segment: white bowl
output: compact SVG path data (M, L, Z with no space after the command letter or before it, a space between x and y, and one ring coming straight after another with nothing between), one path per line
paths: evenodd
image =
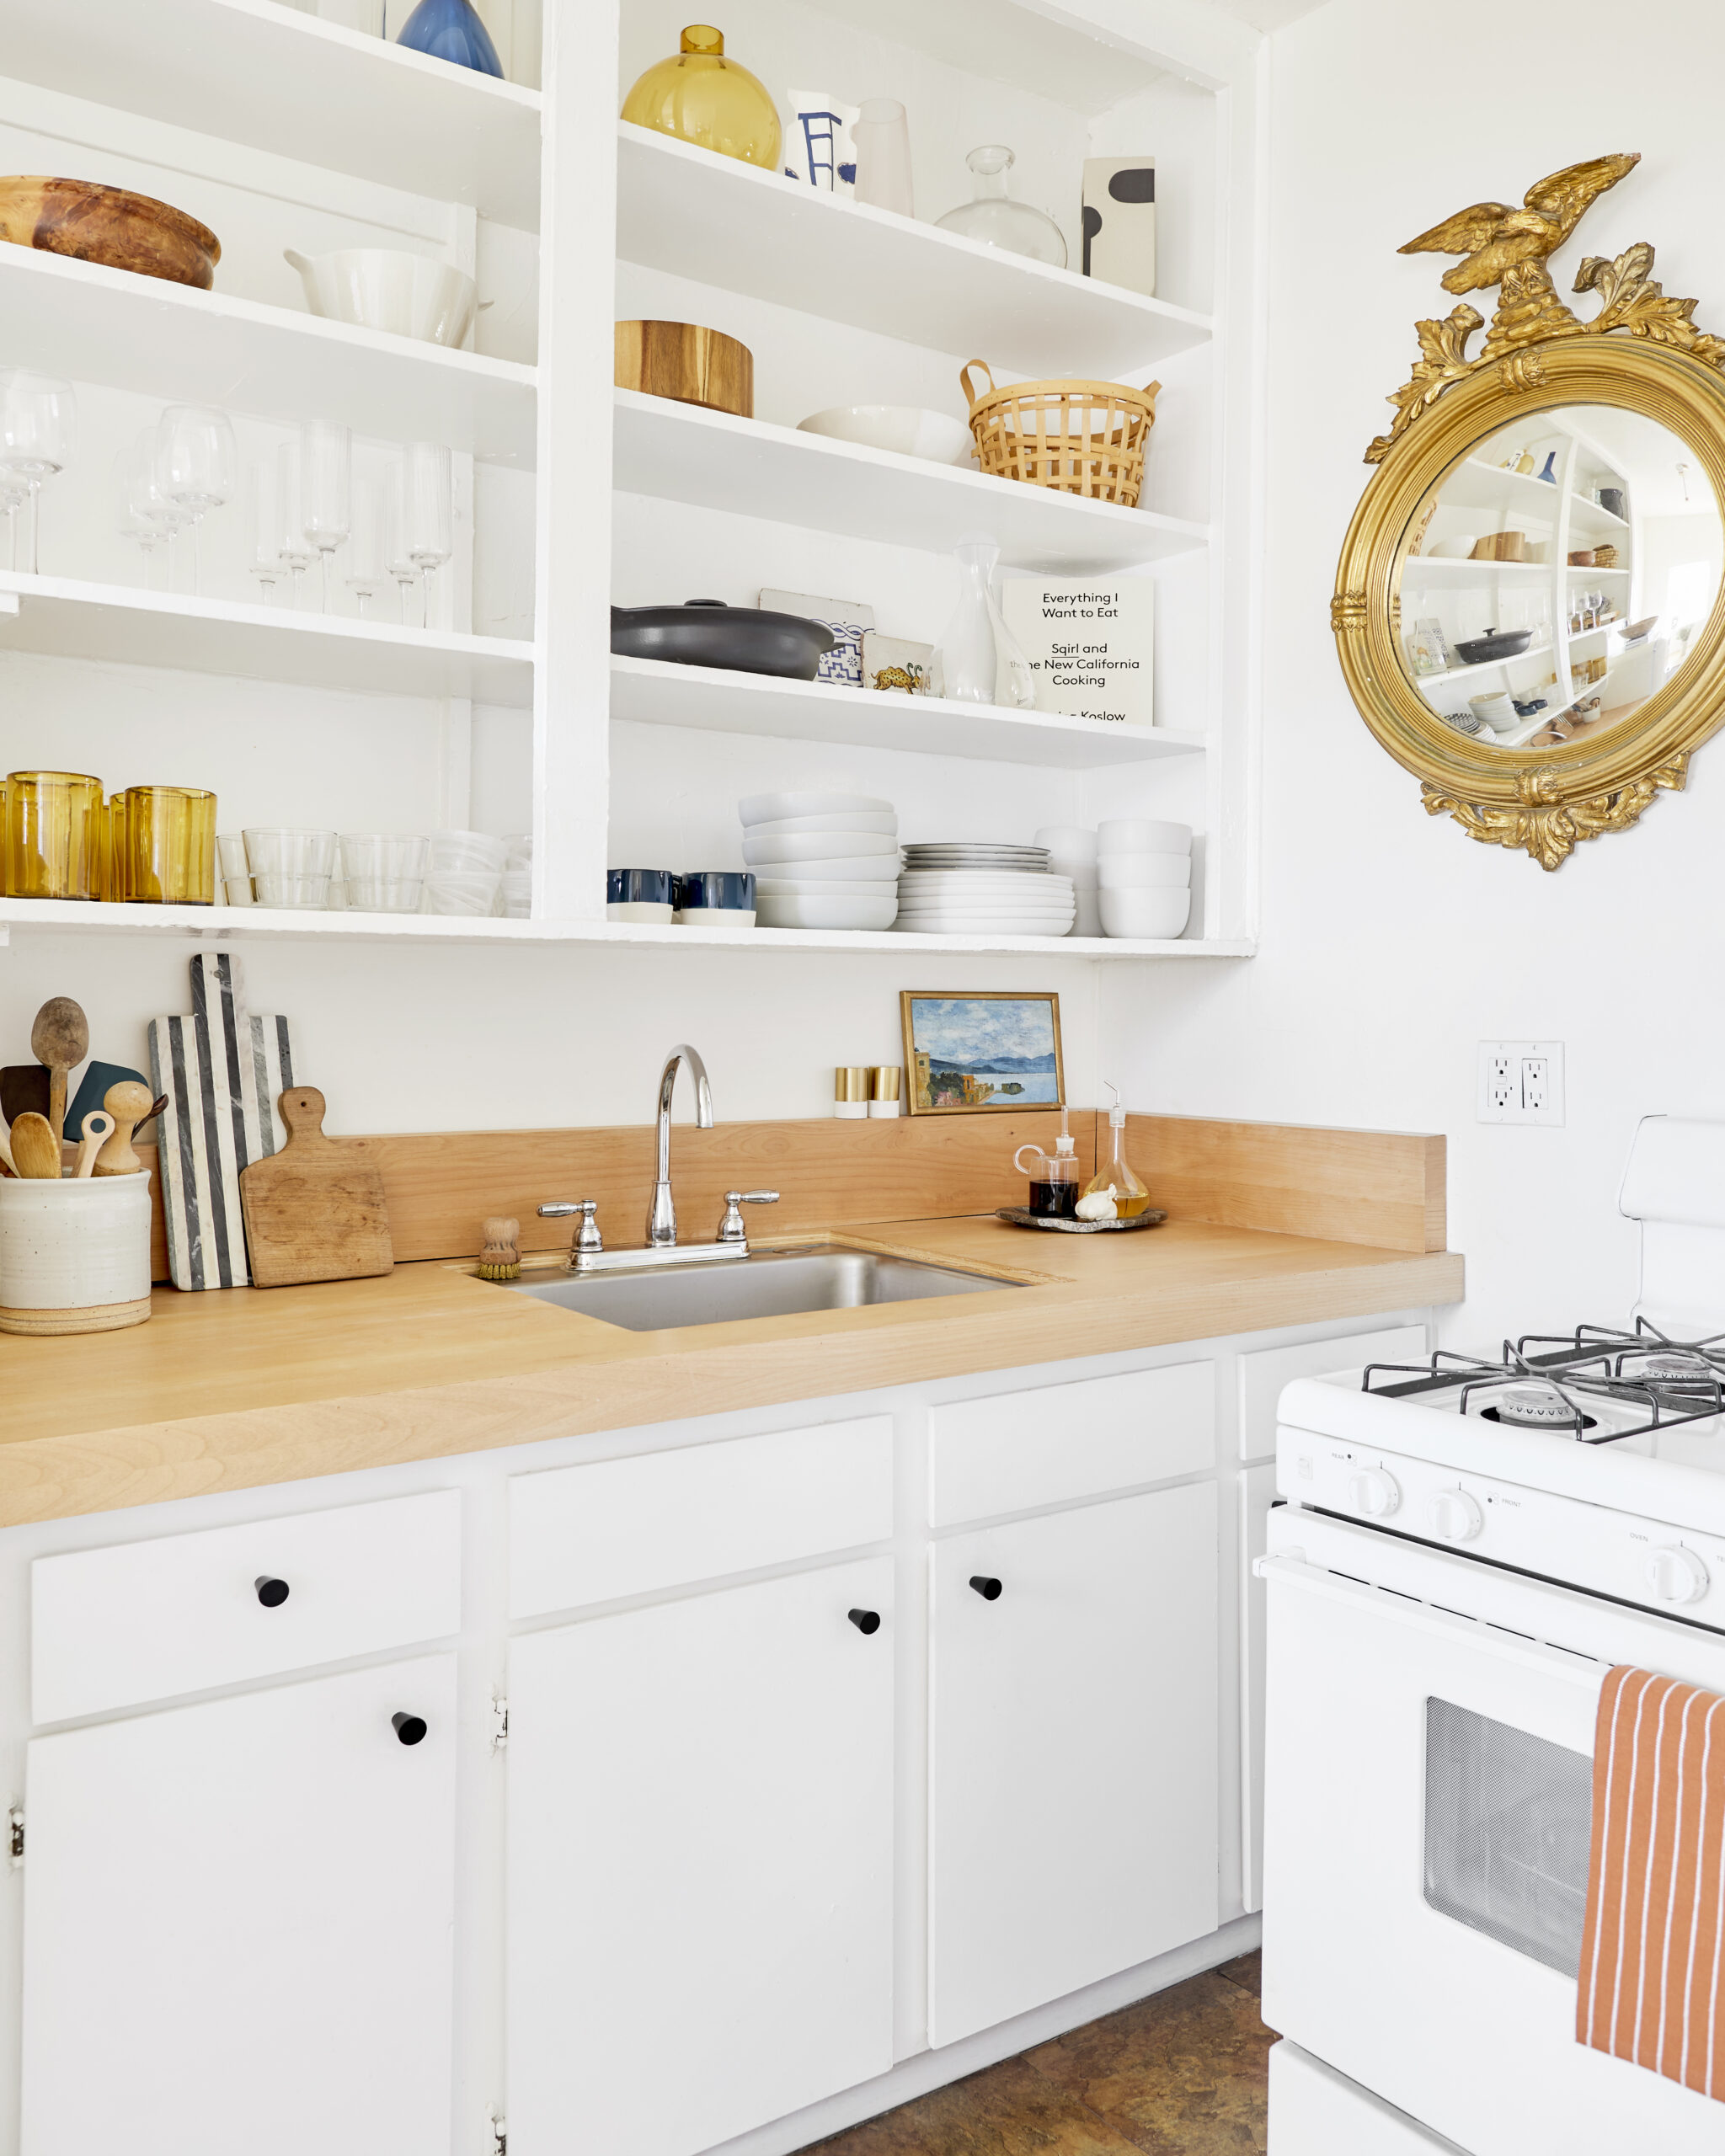
M1175 822L1130 819L1103 822L1098 828L1098 857L1116 854L1137 854L1167 852L1190 854L1193 834L1191 827Z
M898 862L896 854L883 855L843 855L827 859L770 864L777 872L777 880L800 883L826 881L882 883L896 881Z
M883 404L862 404L829 408L799 421L798 430L949 465L969 462L974 441L968 423L932 409Z
M899 892L896 882L830 880L814 878L756 877L756 898L843 898L860 902L896 899Z
M676 925L689 934L721 934L734 930L753 929L756 923L756 911L740 909L702 908L676 912L674 916Z
M896 901L891 899L860 901L828 897L771 898L758 894L757 920L760 926L772 928L876 931L891 928L896 911Z
M1181 936L1190 916L1190 894L1188 890L1141 889L1124 890L1102 890L1098 901L1103 934L1113 938L1172 939Z
M475 313L476 286L472 277L446 264L403 250L384 248L338 249L311 259L294 249L283 250L286 259L300 274L311 312L323 318L449 347L462 344Z
M1082 861L1055 857L1050 860L1050 872L1072 883L1075 891L1094 893L1099 887L1099 864L1096 860Z
M1099 888L1103 892L1146 888L1188 889L1190 884L1192 863L1188 855L1147 853L1106 857L1099 864Z
M1095 862L1098 854L1098 833L1094 828L1067 825L1044 827L1035 832L1033 843L1049 851L1050 857L1069 861Z
M893 810L869 811L853 809L841 814L788 818L746 826L750 838L767 838L836 832L897 835L898 819Z
M863 830L833 831L777 836L756 836L751 828L741 841L744 861L750 867L793 863L829 857L858 857L868 855L889 857L896 862L900 847L895 835Z
M1427 549L1428 558L1448 559L1466 558L1471 557L1478 542L1476 535L1461 535L1438 542Z
M893 814L894 804L886 799L841 792L793 792L766 793L741 798L737 804L740 820L746 826L782 820L828 815L845 816L852 810L868 814Z

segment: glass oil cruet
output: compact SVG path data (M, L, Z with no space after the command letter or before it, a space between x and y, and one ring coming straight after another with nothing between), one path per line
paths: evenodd
M1085 1187L1082 1196L1086 1201L1101 1197L1113 1201L1114 1219L1134 1219L1144 1213L1150 1204L1150 1193L1124 1157L1124 1141L1126 1113L1120 1102L1119 1088L1110 1081L1103 1081L1115 1097L1108 1116L1112 1136L1111 1157Z
M1076 1141L1068 1130L1067 1108L1061 1105L1061 1127L1052 1156L1033 1144L1021 1146L1014 1156L1014 1166L1030 1179L1028 1212L1049 1218L1075 1218L1079 1193L1079 1165L1076 1156ZM1026 1154L1033 1155L1033 1165L1027 1170L1023 1164Z

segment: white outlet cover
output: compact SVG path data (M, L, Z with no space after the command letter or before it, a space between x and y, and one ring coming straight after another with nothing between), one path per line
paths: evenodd
M1477 1120L1484 1123L1562 1127L1565 1120L1564 1049L1561 1041L1523 1040L1479 1042L1477 1092ZM1538 1099L1543 1091L1543 1105L1529 1106L1529 1098Z

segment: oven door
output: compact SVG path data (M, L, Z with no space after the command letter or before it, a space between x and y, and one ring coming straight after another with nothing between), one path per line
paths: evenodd
M1263 2016L1269 2026L1472 2156L1620 2156L1636 2148L1666 2156L1717 2156L1725 2142L1725 2108L1655 2073L1577 2044L1574 2033L1579 1945L1590 1850L1591 1759L1599 1690L1611 1663L1629 1662L1725 1692L1725 1640L1716 1635L1285 1507L1274 1513L1263 1573L1268 1585Z

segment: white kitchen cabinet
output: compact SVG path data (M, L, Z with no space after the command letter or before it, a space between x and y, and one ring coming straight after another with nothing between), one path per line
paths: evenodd
M1268 1515L1276 1501L1276 1465L1272 1460L1245 1470L1240 1478L1241 1532L1241 1676L1243 1903L1247 1913L1261 1910L1264 1789L1265 1655L1267 1624L1266 1586L1252 1570L1257 1560L1266 1553Z
M432 2156L450 2148L455 1830L455 1659L441 1655L51 1735L29 1745L26 1801L22 2156Z
M508 2121L512 2156L686 2156L889 2068L892 2063L893 1658L890 1560L879 1557L796 1574L516 1638L510 1649Z
M1099 1503L943 1540L932 1552L929 2037L948 2044L1210 1931L1219 1922L1217 1550L1215 1486L1206 1483Z

